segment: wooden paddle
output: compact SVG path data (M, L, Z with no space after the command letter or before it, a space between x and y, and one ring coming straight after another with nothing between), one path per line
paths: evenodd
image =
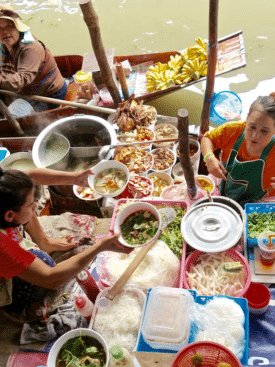
M5 103L0 99L0 111L6 118L10 123L12 127L15 131L18 136L24 136L24 132L21 127L17 120L15 118L11 113Z
M99 112L108 114L112 114L116 112L116 110L114 109L107 108L96 106L89 105L58 99L48 97L33 95L21 95L11 91L4 90L0 90L0 93L19 98L28 99L38 101L55 104L58 105L65 105L70 106L84 110L92 111L95 112Z

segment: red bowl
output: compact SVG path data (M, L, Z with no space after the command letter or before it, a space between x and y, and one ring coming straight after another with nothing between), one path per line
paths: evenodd
M217 367L219 363L228 363L232 367L242 367L242 365L237 357L227 348L215 342L203 341L191 343L181 349L176 355L170 367L188 367L192 366L192 357L197 353L201 355L203 359L201 366L213 367Z
M271 297L271 295L269 289L264 284L258 283L251 283L247 291L244 295L244 298L246 298L248 302L248 306L251 311L253 312L254 311L252 310L265 312L270 301Z

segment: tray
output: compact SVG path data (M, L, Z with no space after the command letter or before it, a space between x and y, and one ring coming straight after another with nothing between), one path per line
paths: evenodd
M153 199L144 198L142 199L119 199L115 204L113 213L110 225L110 230L109 234L113 234L114 229L114 225L118 210L119 206L126 203L130 202L132 203L141 202L145 202L153 205L157 207L165 206L166 207L170 207L174 206L179 207L184 207L187 209L189 208L189 204L187 201L183 200L175 201L160 199L159 198Z
M235 298L227 296L222 296L218 295L214 296L197 296L196 292L192 290L189 290L193 297L195 302L199 304L204 305L215 297L225 297L234 300L242 309L244 313L245 319L244 325L245 335L245 348L243 356L240 362L244 365L248 365L249 349L249 313L247 300L243 298ZM145 341L141 332L141 330L139 330L138 340L136 348L136 351L141 352L169 353L178 353L173 350L157 349L151 348ZM196 325L192 322L191 327L189 342L190 343L194 342L195 337L196 333ZM149 295L151 289L149 289L146 300L144 311L145 312L147 306ZM144 318L144 314L143 313L142 323Z
M248 203L250 204L245 204L246 225L246 231L247 245L250 247L256 247L258 246L257 239L251 238L249 237L248 224L247 218L249 213L264 213L275 212L275 204L267 203Z

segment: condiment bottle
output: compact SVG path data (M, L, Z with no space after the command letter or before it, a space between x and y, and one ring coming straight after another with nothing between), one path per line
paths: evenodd
M109 366L112 367L134 367L134 363L131 355L129 351L125 348L118 346L113 346L110 350L110 357Z
M82 270L76 277L76 279L78 283L89 299L94 303L98 294L100 293L100 290L92 275L86 270Z
M75 298L75 308L78 312L78 313L84 317L88 320L91 318L94 306L92 302L84 295L76 295Z

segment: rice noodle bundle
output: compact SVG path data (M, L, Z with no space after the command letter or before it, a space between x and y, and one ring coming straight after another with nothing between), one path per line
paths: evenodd
M126 291L119 294L113 299L109 308L98 308L95 319L93 329L102 335L105 339L109 348L116 345L127 348L129 351L133 350L136 345L139 327L141 322L143 305L136 294L133 292Z
M163 241L157 241L151 250L147 254L143 260L127 282L127 286L129 286L143 290L147 290L152 287L161 286L165 286L170 287L177 286L179 280L180 268L180 261L178 258ZM100 280L100 285L110 286L114 284L132 261L140 249L138 248L133 250L130 254L123 254L112 252L104 253L104 258L98 258L96 265Z
M234 300L224 297L215 297L204 305L194 304L192 312L192 319L196 324L199 331L196 335L194 341L212 341L223 345L229 349L241 360L245 350L245 330L244 328L245 316L241 306L237 304Z

